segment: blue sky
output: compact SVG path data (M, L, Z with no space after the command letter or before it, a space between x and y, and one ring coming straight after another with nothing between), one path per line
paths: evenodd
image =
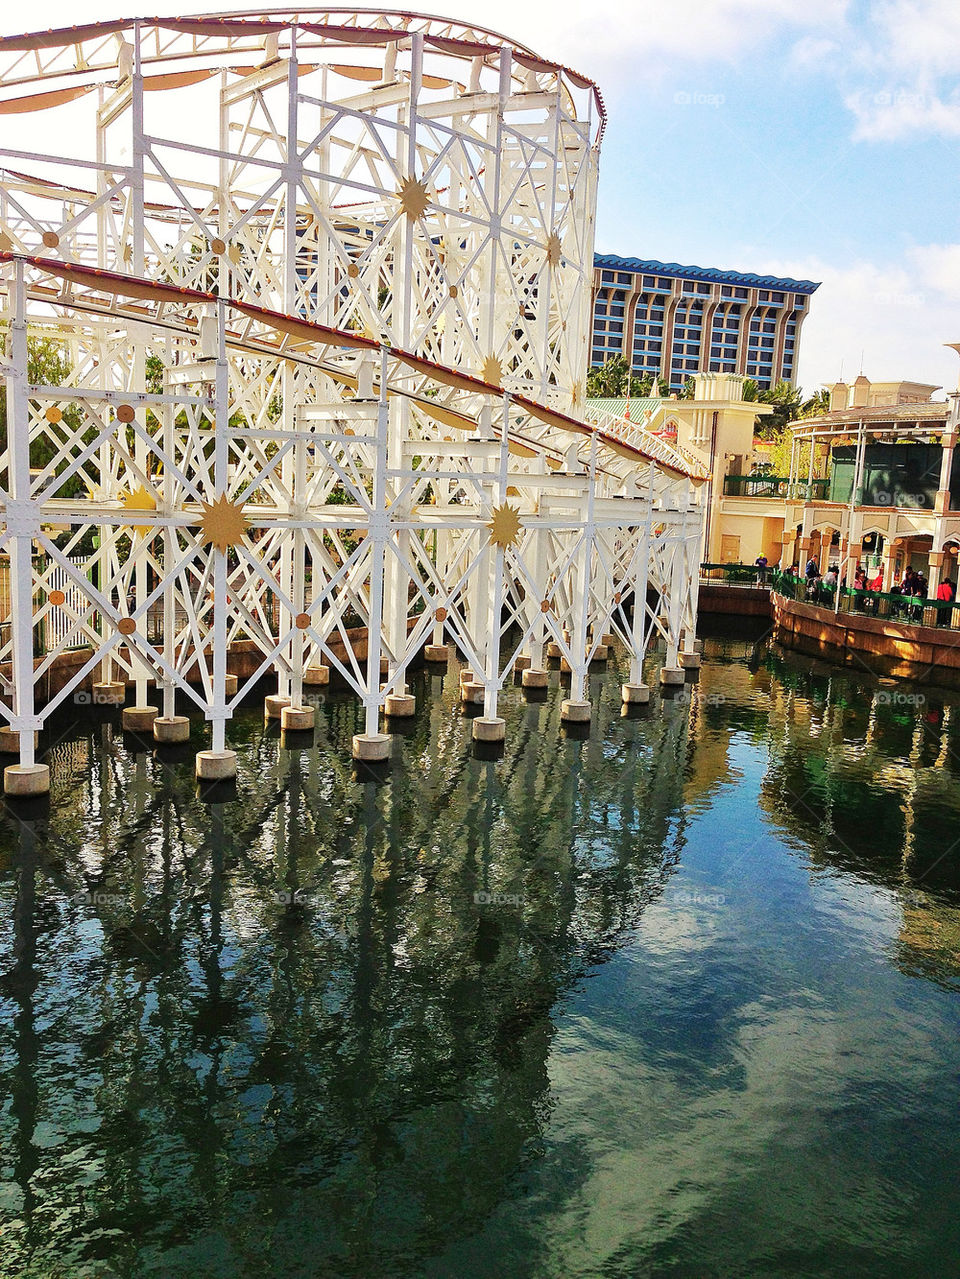
M821 280L801 341L799 380L807 389L860 371L872 379L912 378L955 388L960 371L955 354L941 344L960 340L960 0L674 0L670 3L612 0L594 7L546 0L487 0L484 20L592 76L602 88L610 117L601 160L597 248L604 252ZM450 0L445 11L467 15L478 8Z
M799 381L808 391L843 374L849 381L862 368L871 379L911 378L955 388L960 371L955 354L941 344L960 340L960 0L607 0L592 6L570 0L425 0L415 8L481 22L589 75L600 84L610 116L601 159L596 249L603 252L821 280L801 341ZM133 12L127 5L48 0L25 19L8 10L0 21L4 33L77 23ZM161 2L150 13L185 11Z

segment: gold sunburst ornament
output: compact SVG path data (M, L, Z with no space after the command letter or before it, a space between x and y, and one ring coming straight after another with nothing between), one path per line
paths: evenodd
M146 489L143 485L139 485L136 489L131 492L123 494L121 500L124 511L155 511L157 505L155 496ZM152 526L145 524L132 523L126 527L139 534L147 533Z
M490 531L490 540L497 545L505 549L515 544L519 539L521 528L520 514L519 509L506 502L503 506L493 507L492 517L486 526Z
M499 387L501 385L502 373L502 365L500 360L496 356L490 355L484 361L481 371L481 376L483 380L489 384Z
M201 529L203 540L212 544L215 548L225 552L242 541L248 522L241 506L232 504L223 494L212 503L203 502L204 513L201 519Z
M425 213L430 201L426 184L416 178L408 178L403 181L398 194L402 211L412 220L419 219Z

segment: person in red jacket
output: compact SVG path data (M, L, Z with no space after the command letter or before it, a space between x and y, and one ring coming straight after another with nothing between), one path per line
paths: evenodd
M947 578L937 588L937 600L945 605L953 602L955 598L955 586L951 579ZM937 625L946 626L950 624L953 609L945 607L938 608Z

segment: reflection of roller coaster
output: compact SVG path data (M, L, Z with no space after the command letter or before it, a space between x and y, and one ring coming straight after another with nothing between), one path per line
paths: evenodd
M54 768L71 785L43 825L7 818L3 849L13 869L0 883L12 934L0 986L14 1011L0 1040L0 1066L13 1102L0 1117L0 1131L11 1168L8 1210L20 1228L9 1230L3 1274L39 1273L95 1249L103 1273L208 1274L212 1248L232 1255L224 1273L315 1274L401 1274L399 1256L429 1257L437 1239L468 1235L506 1198L550 1115L554 1008L589 966L613 955L664 891L684 846L683 788L688 774L688 709L680 700L643 719L620 719L615 697L596 698L603 739L559 746L559 705L503 701L510 729L503 764L477 761L453 709L456 681L425 677L434 689L411 737L392 756L390 786L354 785L347 756L356 710L349 701L324 707L311 751L287 751L247 712L235 724L244 804L198 804L189 773L164 766L147 750L133 756L104 724L57 746ZM519 897L522 905L494 910L474 903L478 889ZM383 1213L403 1221L403 1232L388 1227ZM356 1186L376 1184L376 1204Z
M311 723L303 685L336 669L365 704L365 729L353 749L367 759L387 753L378 718L388 697L400 707L409 662L426 646L459 645L485 692L479 735L502 735L496 698L516 655L540 669L551 642L572 667L570 717L589 718L586 668L608 631L629 647L633 685L650 638L663 637L670 670L693 648L701 471L661 441L618 437L585 422L580 409L587 350L597 156L604 115L597 89L582 77L475 27L396 13L284 12L260 21L241 16L123 21L0 40L0 114L7 117L0 203L0 282L7 339L7 444L0 462L3 550L9 554L12 628L0 656L10 667L16 694L2 712L19 739L20 763L5 773L8 792L43 792L47 768L34 762L33 732L58 704L93 682L114 695L136 682L129 723L149 728L148 683L163 691L156 737L175 741L187 732L174 704L178 690L212 721L212 750L197 757L201 774L228 777L236 767L225 724L256 678L273 673L290 725ZM89 652L41 712L33 687L69 649ZM230 644L253 640L260 665L236 691L226 675ZM36 341L50 338L69 372L51 382L36 376ZM59 621L35 670L33 633L54 610ZM508 623L518 627L516 651L501 661L500 637ZM362 656L345 634L357 618L366 629ZM200 656L201 688L187 681ZM162 635L147 634L159 612Z

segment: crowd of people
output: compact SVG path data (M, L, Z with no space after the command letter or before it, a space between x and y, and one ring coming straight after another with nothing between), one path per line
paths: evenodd
M808 602L821 604L833 602L838 584L845 589L847 585L846 570L841 578L840 566L832 563L824 574L818 563L812 556L807 562L801 579L798 564L793 564L781 577L787 585L803 586L803 593ZM921 613L920 600L925 606L934 603L928 598L929 584L923 572L907 567L898 582L891 585L888 595L903 597L903 605L894 600L890 615L905 615L919 618ZM852 589L857 593L856 608L877 613L878 600L870 600L869 595L883 592L883 571L879 568L873 578L862 564L857 563L852 577ZM947 576L936 589L937 625L949 625L952 611L950 607L956 600L956 582ZM795 593L799 599L800 593L798 589Z

